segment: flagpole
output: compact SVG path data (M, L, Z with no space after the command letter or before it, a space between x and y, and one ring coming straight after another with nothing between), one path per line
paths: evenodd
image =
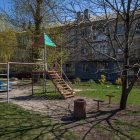
M61 65L60 63L61 67L61 78L63 74L62 73L63 68L62 67L62 34L61 37Z
M46 82L47 84L46 79L47 65L47 61L46 56L47 56L46 52L47 54L46 50L46 46L45 39L44 40L44 90L45 94L47 90L46 89ZM44 37L45 37L45 33L44 32Z

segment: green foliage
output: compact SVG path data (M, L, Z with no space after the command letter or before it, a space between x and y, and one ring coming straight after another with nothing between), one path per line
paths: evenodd
M74 83L76 84L80 84L81 80L78 76L75 80L74 78Z
M64 50L61 51L58 49L51 48L53 49L47 48L47 62L48 68L52 68L55 62L56 63L57 61L57 65L58 63L60 67L60 64L64 64L66 61L68 57L68 53Z
M91 78L88 82L91 84L96 82L92 79Z
M105 75L101 75L101 79L98 81L102 84L105 84L107 80L106 81L106 76Z
M118 85L122 85L122 81L121 78L118 78L115 83Z
M15 32L9 29L6 30L2 32L0 32L0 60L4 62L6 62L10 60L14 53L16 46L17 42Z
M95 83L94 84L90 84L90 87L88 82L82 82L79 84L74 85L75 88L80 90L79 91L76 95L78 96L82 96L91 98L95 98L99 99L108 101L108 98L104 95L108 94L116 96L113 99L112 97L112 102L117 103L119 103L121 95L121 85L120 88L116 88L116 85L99 84ZM134 87L132 90L132 94L128 95L130 96L128 99L128 104L131 105L140 105L140 99L139 88ZM106 87L109 86L109 88Z

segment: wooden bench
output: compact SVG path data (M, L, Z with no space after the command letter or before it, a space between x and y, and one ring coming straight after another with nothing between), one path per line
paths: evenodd
M112 97L116 97L113 95L105 95L107 96L109 100L109 104L111 104L111 101Z
M93 101L97 102L97 110L101 109L100 108L100 103L101 103L105 102L103 100L95 99Z

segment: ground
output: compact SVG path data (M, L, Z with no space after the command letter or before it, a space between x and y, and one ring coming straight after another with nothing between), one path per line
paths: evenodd
M77 92L76 97L65 100L61 99L59 95L60 94L53 92L51 82L48 85L48 91L47 96L40 93L33 96L31 96L31 86L22 86L15 89L10 93L11 102L28 110L38 112L46 117L47 121L49 119L54 121L58 123L56 126L55 131L60 131L59 128L64 128L64 134L70 132L71 132L71 139L74 139L74 134L79 135L76 139L91 140L91 139L98 140L118 140L122 139L129 140L140 140L140 104L139 88L135 88L134 93L129 100L128 104L128 108L124 111L120 111L118 108L118 102L117 102L120 97L120 87L112 85L101 85L94 83L83 83L79 85L74 85ZM81 98L85 100L87 104L87 119L78 121L73 119L73 108L74 100ZM99 111L97 111L97 107L96 103L92 100L96 98L104 100ZM111 105L108 104L108 99L105 95L108 94L116 94L112 101ZM52 139L61 139L60 137L52 137ZM5 94L1 95L1 98L6 98ZM62 139L67 139L70 137L63 137Z

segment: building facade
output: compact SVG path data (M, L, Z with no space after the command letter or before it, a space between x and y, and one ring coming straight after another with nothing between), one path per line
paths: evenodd
M55 28L61 28L61 33L65 40L63 44L62 49L66 49L69 53L69 57L67 61L63 66L63 69L68 77L71 79L78 77L83 80L88 80L92 79L94 80L98 80L100 79L102 74L106 75L108 81L110 81L115 82L118 77L119 76L121 71L119 70L117 63L119 63L120 69L123 65L123 48L119 47L118 42L113 42L112 40L114 48L112 50L112 47L108 38L108 32L113 35L113 32L116 31L116 34L122 44L123 40L124 32L124 27L122 21L121 23L121 19L117 24L117 26L115 26L115 22L111 21L108 26L104 26L105 22L104 17L98 17L90 16L87 8L82 15L79 11L77 14L76 20L73 22L66 25L62 25L54 28L52 29L55 30ZM134 61L131 63L139 62L140 56L140 47L139 43L140 39L140 24L137 24L133 43L130 51L131 53L130 57L131 61ZM113 58L117 58L117 62L113 60ZM115 18L116 17L112 16L111 19ZM130 75L131 77L131 73L130 71Z

